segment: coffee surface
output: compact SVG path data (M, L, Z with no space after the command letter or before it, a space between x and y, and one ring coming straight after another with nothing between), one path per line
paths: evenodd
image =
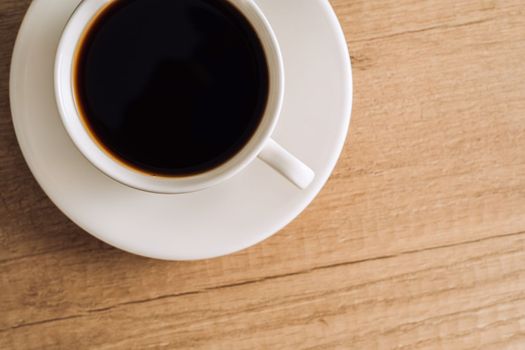
M75 69L75 95L82 115L93 136L99 144L120 161L147 173L168 176L180 176L201 173L219 166L237 154L250 139L259 125L265 110L268 97L269 82L267 62L260 40L250 23L236 8L225 0L115 0L106 7L89 26L78 48Z

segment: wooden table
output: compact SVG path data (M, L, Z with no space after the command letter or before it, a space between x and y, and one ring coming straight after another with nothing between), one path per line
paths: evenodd
M8 68L15 35L30 0L0 0L0 349L144 349L148 348L245 349L479 349L525 349L525 2L517 0L332 0L345 31L354 65L355 101L350 137L334 175L315 202L299 218L279 234L256 247L228 257L193 263L155 261L123 253L98 241L75 226L55 208L39 188L25 164L15 140L8 103Z

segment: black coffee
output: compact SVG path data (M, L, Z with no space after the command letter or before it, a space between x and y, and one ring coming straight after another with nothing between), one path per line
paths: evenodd
M250 23L236 8L225 0L115 0L101 12L87 30L78 50L75 71L75 84L77 103L85 121L97 142L116 158L133 167L151 174L170 176L188 175L204 172L224 163L240 151L253 135L262 118L268 97L269 75L265 54L261 43Z

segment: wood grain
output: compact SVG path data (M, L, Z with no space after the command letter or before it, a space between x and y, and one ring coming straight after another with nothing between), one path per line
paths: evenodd
M228 257L193 263L161 262L132 256L102 244L69 222L42 193L23 161L14 136L8 102L8 67L15 36L29 1L0 0L0 257L0 349L136 349L153 348L242 349L271 348L308 349L525 349L525 3L520 0L456 0L428 1L402 0L331 0L342 23L354 65L355 101L350 135L344 153L327 187L302 216L273 238L253 248Z

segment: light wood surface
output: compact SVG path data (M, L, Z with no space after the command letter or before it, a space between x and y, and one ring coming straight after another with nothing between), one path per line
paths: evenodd
M354 65L355 103L349 138L337 169L322 193L299 218L279 234L254 248L220 259L189 263L170 263L136 257L107 246L76 227L53 206L36 184L23 160L15 140L8 103L8 69L14 39L29 0L0 0L0 349L174 349L525 349L525 3L521 0L331 0L344 28Z

